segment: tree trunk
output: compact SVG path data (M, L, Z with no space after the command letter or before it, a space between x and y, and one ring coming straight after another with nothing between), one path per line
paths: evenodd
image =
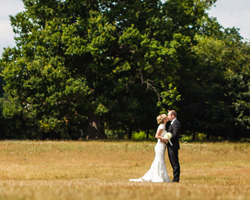
M88 138L93 139L101 138L102 139L106 139L107 137L104 132L104 125L103 121L100 116L93 113L89 113L88 120L88 128L87 132Z
M193 132L192 135L192 141L195 141L196 136L196 132Z
M149 139L149 130L146 130L146 139Z
M229 141L233 141L234 139L233 134L230 130L227 135L227 140Z
M128 135L128 139L131 139L132 137L132 129L130 127L129 129L128 132L129 130Z
M207 134L206 139L208 142L210 139L210 134Z

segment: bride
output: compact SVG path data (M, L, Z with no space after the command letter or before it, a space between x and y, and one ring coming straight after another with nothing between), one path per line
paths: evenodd
M170 182L170 180L167 173L165 161L165 157L166 143L165 143L163 138L165 129L165 125L168 120L167 115L163 114L162 114L157 117L157 123L159 124L155 137L156 138L158 139L157 143L155 147L155 157L153 162L148 172L142 177L138 179L129 179L129 181L134 182Z

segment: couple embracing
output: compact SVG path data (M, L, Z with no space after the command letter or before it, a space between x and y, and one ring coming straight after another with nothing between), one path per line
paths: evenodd
M179 137L181 129L181 125L179 121L177 119L177 114L175 110L168 111L168 115L164 114L159 115L157 118L157 122L159 125L156 133L154 137L158 139L156 146L155 147L155 157L153 162L148 172L142 177L138 179L131 179L128 181L136 182L179 182L180 174L180 168L178 155L178 151L180 147L179 142ZM165 153L166 147L168 150L168 155L171 165L173 169L173 180L171 181L170 180L167 173L165 161ZM171 121L171 125L168 128L168 133L169 131L172 135L171 141L164 138L165 126L165 124L169 121Z

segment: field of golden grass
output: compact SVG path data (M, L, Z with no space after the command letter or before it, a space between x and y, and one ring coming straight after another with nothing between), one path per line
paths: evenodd
M94 199L107 200L120 199L124 200L131 199L173 199L177 200L184 199L232 199L245 200L250 199L250 147L249 143L181 143L181 148L179 152L181 171L180 183L134 183L127 181L131 178L138 178L144 175L149 169L154 157L154 147L156 143L153 141L143 141L139 142L133 141L0 141L0 199L26 199L30 200L55 199ZM172 180L172 170L166 153L166 163L169 176Z

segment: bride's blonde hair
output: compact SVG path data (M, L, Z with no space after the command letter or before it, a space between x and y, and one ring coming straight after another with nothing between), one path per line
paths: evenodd
M167 119L167 115L166 114L162 114L158 116L157 117L156 119L158 124L164 124L165 122L166 117Z

